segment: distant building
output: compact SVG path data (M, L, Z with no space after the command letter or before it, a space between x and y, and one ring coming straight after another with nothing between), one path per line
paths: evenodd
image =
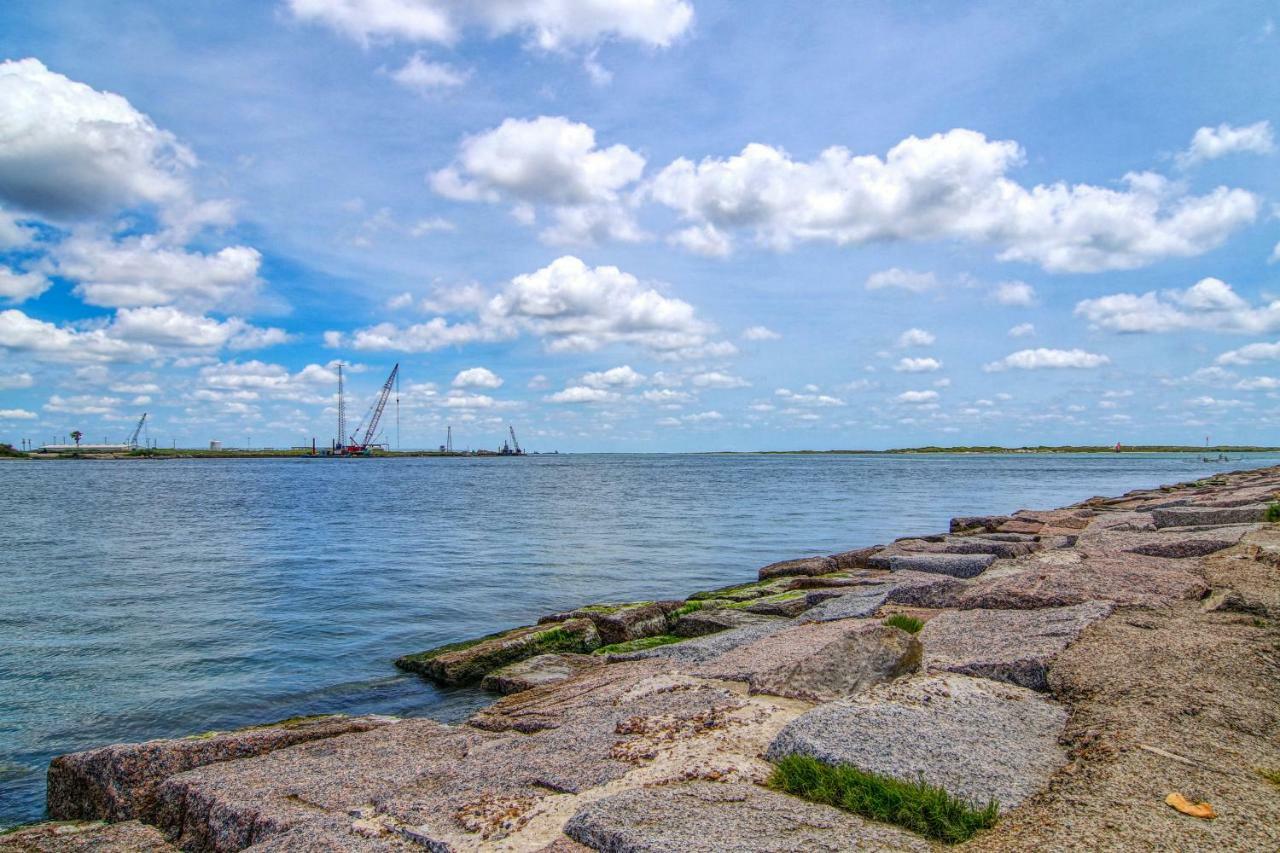
M209 449L212 451L221 451L223 448L222 442L217 440L211 440L209 443Z

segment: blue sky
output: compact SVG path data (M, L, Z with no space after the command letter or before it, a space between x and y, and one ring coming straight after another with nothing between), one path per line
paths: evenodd
M122 440L144 410L160 443L288 446L334 435L334 365L350 364L351 408L362 414L393 364L402 364L400 446L437 446L451 423L458 446L493 447L512 423L530 449L647 451L1049 443L1280 443L1280 192L1276 140L1280 10L1273 3L734 3L699 0L299 0L175 3L15 1L0 11L0 441L47 441L80 428L91 440Z

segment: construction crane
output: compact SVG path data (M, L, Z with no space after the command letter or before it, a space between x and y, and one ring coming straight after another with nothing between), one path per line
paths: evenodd
M514 454L517 455L524 455L516 437L513 426L509 425L509 431Z
M345 455L371 455L379 424L391 393L397 384L399 364L396 364L391 372L364 418L347 439L348 443L345 449ZM358 439L356 437L364 427L363 435Z
M126 443L130 450L138 449L138 439L147 418L148 414L144 412Z

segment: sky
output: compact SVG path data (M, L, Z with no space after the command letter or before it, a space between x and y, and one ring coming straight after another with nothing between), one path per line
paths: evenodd
M1261 2L773 2L698 0L192 0L184 2L13 0L0 6L0 441L123 441L146 411L147 437L164 446L327 444L336 434L336 365L345 364L350 422L358 423L396 363L400 395L377 433L391 448L437 447L451 425L456 448L496 448L512 425L526 449L559 452L813 449L1002 444L1280 444L1280 96L1280 5Z

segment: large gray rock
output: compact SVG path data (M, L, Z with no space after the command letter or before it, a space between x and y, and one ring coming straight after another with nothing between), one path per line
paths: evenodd
M832 764L849 764L906 781L919 778L979 804L998 799L1002 811L1013 808L1040 789L1067 758L1057 741L1067 719L1067 712L1040 694L1018 687L959 674L923 677L882 685L851 699L819 706L790 722L770 745L766 757L774 762L789 754L807 755Z
M845 570L866 568L868 559L883 549L881 546L871 546L830 555L838 570Z
M1267 508L1266 504L1260 503L1237 507L1181 507L1152 510L1152 515L1156 528L1181 526L1246 524L1264 521Z
M854 618L862 618L870 616L885 603L893 587L887 584L875 586L856 587L818 603L799 616L798 621L802 623L813 622L823 622Z
M992 565L998 559L992 554L898 554L890 556L878 556L871 559L874 566L879 567L881 561L891 572L908 571L947 575L951 577L964 579L976 577Z
M763 567L758 570L758 579L762 581L779 577L802 576L816 576L833 573L839 569L834 558L823 556L812 556L804 558L778 562Z
M629 790L582 806L564 828L567 835L593 849L613 853L656 853L662 851L689 853L718 853L729 850L739 853L792 853L799 851L895 850L928 851L932 847L917 836L887 825L869 822L833 807L813 803L744 783L695 782Z
M1183 559L1207 556L1233 546L1236 542L1223 539L1205 538L1178 539L1170 538L1164 541L1151 542L1131 548L1129 551L1136 554L1174 559Z
M984 610L947 611L929 620L919 636L925 648L924 667L931 671L949 671L1003 681L1040 691L1048 690L1048 671L1054 660L1090 624L1109 615L1114 605L1108 602L1090 602L1076 606L1027 610Z
M1011 520L1009 516L973 516L952 518L949 527L951 533L975 532L979 531L994 532L999 529L1001 525Z
M920 641L904 631L876 622L863 621L798 625L730 651L697 667L691 673L703 677L746 681L751 692L819 702L850 696L881 682L896 678L919 669L922 653Z
M259 755L301 743L377 728L396 722L393 718L331 716L304 718L228 732L213 732L186 738L120 744L54 757L48 771L47 809L54 820L95 820L126 821L134 818L151 819L155 809L155 788L168 777L206 764Z
M936 608L951 607L956 599L967 588L966 582L949 576L911 571L901 571L893 574L889 581L891 585L887 602L909 606Z
M482 681L482 688L505 694L510 694L568 679L591 667L604 665L598 656L577 654L546 654L511 664L489 673Z
M753 600L747 604L734 606L755 614L788 617L794 617L808 609L810 605L810 595L801 590L795 590Z
M562 622L577 619L588 619L594 624L603 645L610 645L662 634L669 628L672 613L683 605L683 601L669 600L620 603L610 603L589 605L569 612L543 617L538 623Z
M98 821L49 822L21 828L8 833L0 834L0 853L175 853L178 849L170 844L158 830L134 820L111 824Z
M790 625L790 620L776 618L762 623L752 624L714 634L640 651L610 655L610 661L633 661L649 659L658 659L694 663L710 660L730 650L777 632Z
M1156 607L1182 600L1201 597L1209 591L1202 577L1177 562L1132 554L1123 554L1082 559L1076 552L1053 552L1062 555L1060 560L1029 563L1020 570L996 577L983 577L971 582L964 588L946 596L946 602L935 606L998 609L1029 609L1070 606L1093 601L1111 601L1117 604Z
M779 617L762 615L735 608L722 607L711 609L705 609L692 612L680 617L671 629L673 635L685 637L699 637L749 625L766 624L779 621Z

